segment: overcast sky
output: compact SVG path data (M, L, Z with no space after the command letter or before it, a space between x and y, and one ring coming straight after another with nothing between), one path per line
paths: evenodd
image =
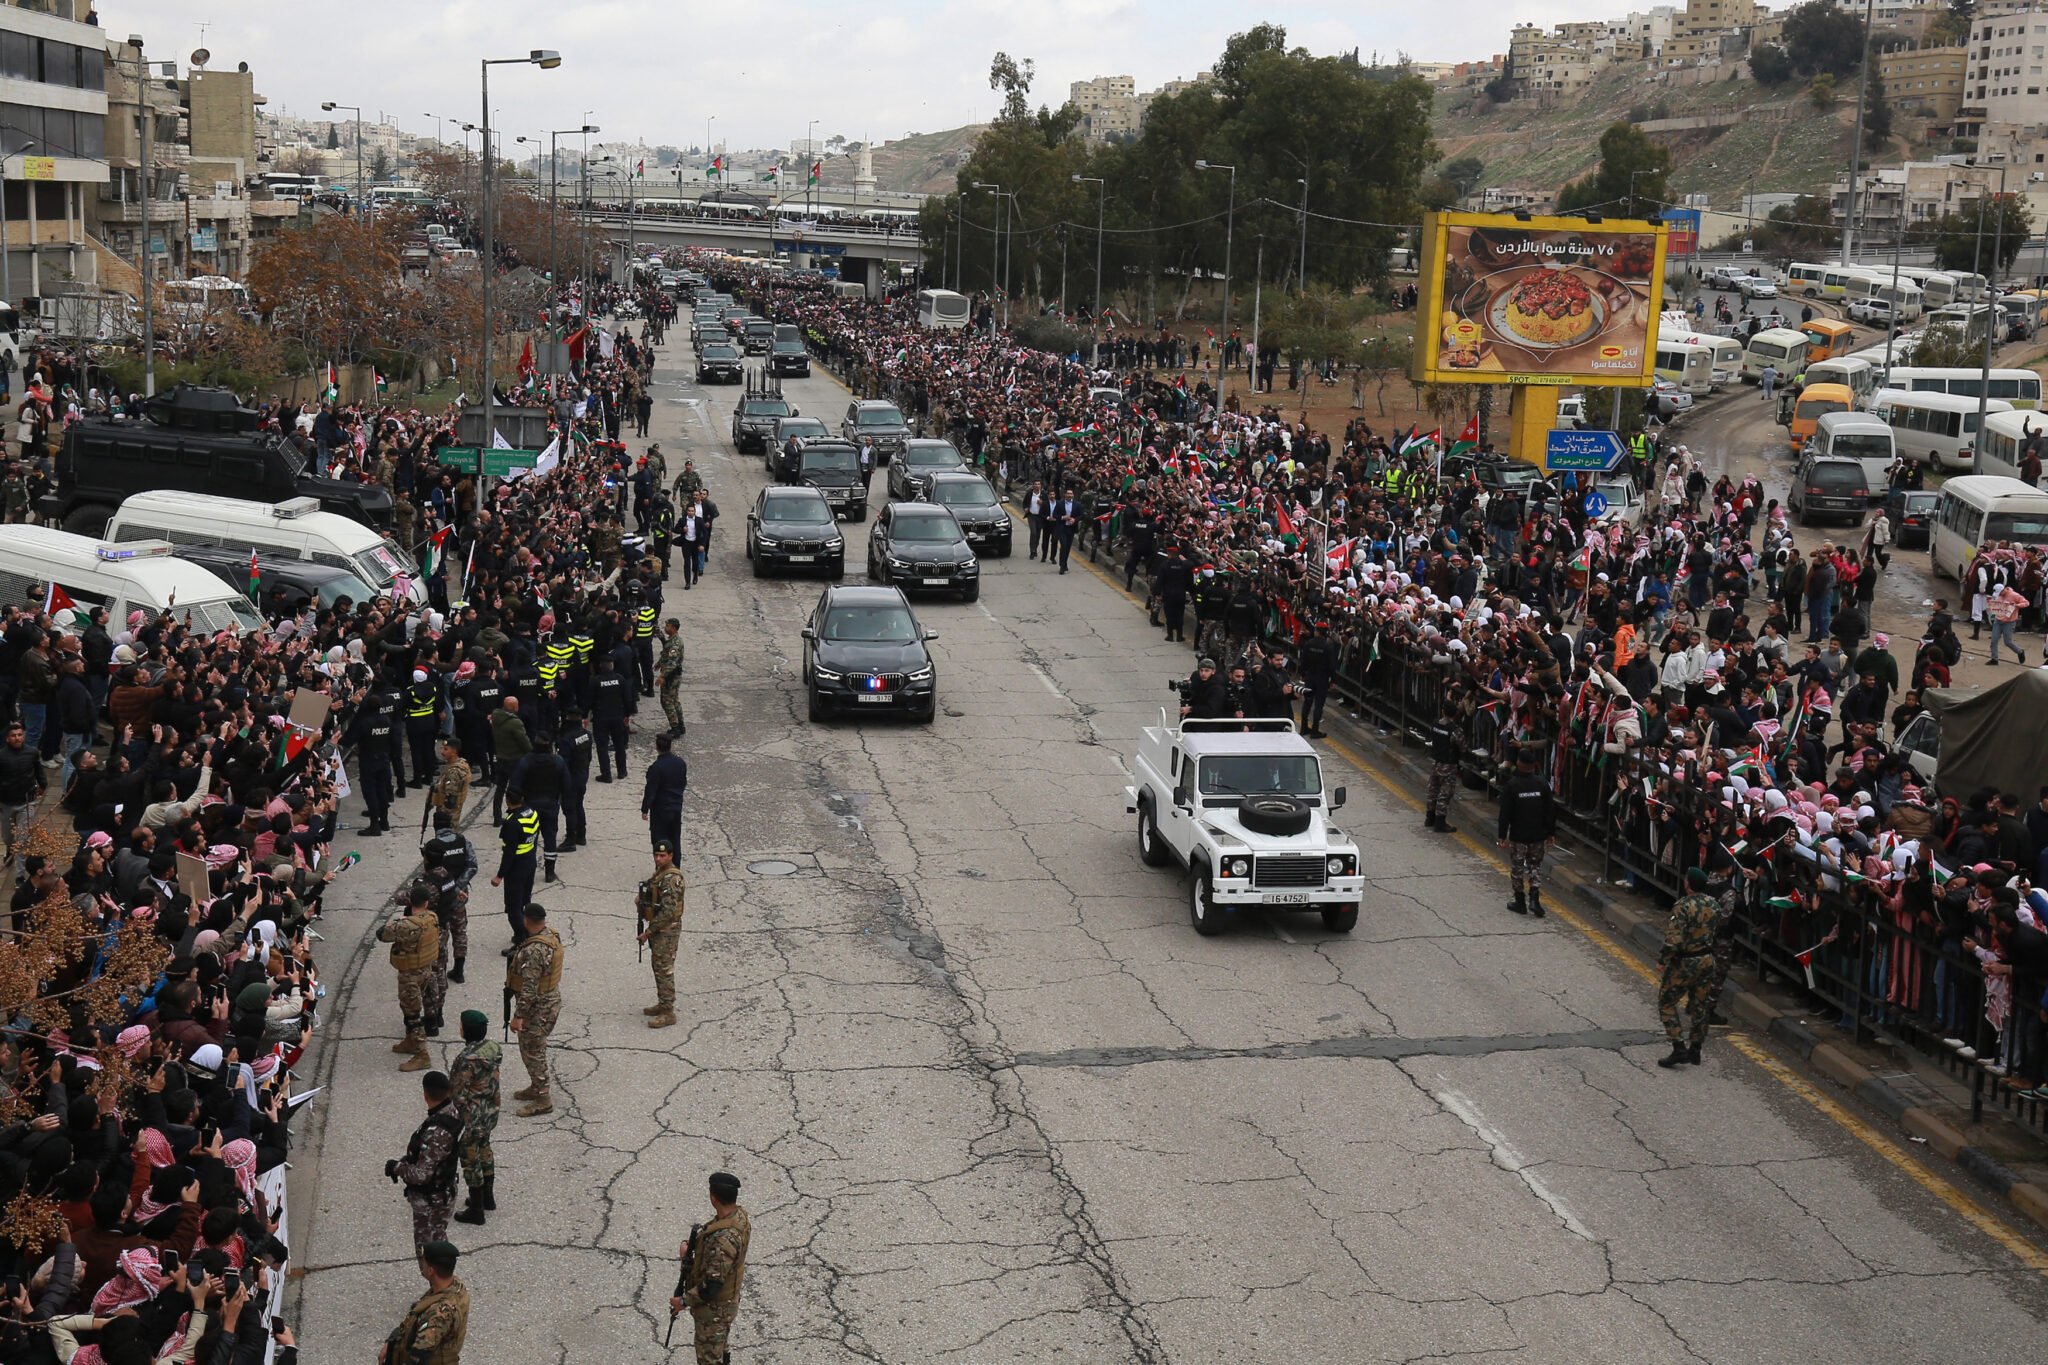
M111 36L140 33L152 54L183 61L203 39L217 67L248 61L272 110L317 117L323 99L356 104L414 131L434 131L432 115L478 117L478 60L544 47L561 50L565 65L555 70L493 68L493 123L517 135L578 126L588 117L610 137L687 146L704 142L706 116L716 116L712 138L731 147L787 146L816 118L818 136L882 140L985 120L996 105L985 75L996 50L1037 61L1034 102L1062 103L1070 80L1130 73L1142 91L1209 66L1228 37L1265 17L1257 6L1202 0L781 0L759 5L676 0L357 0L332 5L289 0L100 0L101 24ZM1285 22L1292 42L1322 54L1352 49L1431 60L1464 60L1505 52L1513 23L1582 20L1626 13L1629 0L1291 0L1264 13Z

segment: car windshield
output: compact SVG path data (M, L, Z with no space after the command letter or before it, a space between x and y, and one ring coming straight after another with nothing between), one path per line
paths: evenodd
M1300 797L1319 797L1322 791L1318 761L1313 755L1233 755L1204 758L1199 764L1199 789L1204 796L1238 796L1277 791Z
M895 518L893 533L897 540L919 542L949 542L958 538L956 524L949 515L903 512Z
M415 575L418 571L409 556L397 547L380 543L353 557L357 573L367 581L379 587L383 587L393 582L400 574Z
M1908 493L1903 500L1903 510L1909 514L1926 514L1932 512L1939 502L1940 495L1936 493Z
M858 456L851 450L841 446L805 450L802 464L805 470L855 471L859 468Z
M967 507L981 507L993 505L995 501L994 495L985 482L944 482L933 488L932 501L941 505Z
M790 523L825 523L832 519L831 511L820 499L813 497L783 497L769 499L764 505L763 520Z
M954 468L962 463L957 452L949 448L937 447L912 448L907 455L908 464L915 467Z
M918 632L908 611L899 605L882 604L870 606L839 606L828 611L821 634L824 640L855 642L909 642L918 638Z
M855 425L879 427L902 426L903 420L899 412L891 406L883 408L862 408L857 413Z
M1504 465L1498 467L1498 476L1503 485L1510 487L1518 487L1535 482L1539 477L1539 471L1529 466Z
M785 440L791 437L808 438L827 434L823 423L814 419L805 419L800 422L792 422L786 421L778 426L777 430Z
M714 344L705 349L705 359L731 359L735 357L736 353L731 346L723 344Z
M751 416L790 416L789 404L780 400L755 400L743 402L741 414Z

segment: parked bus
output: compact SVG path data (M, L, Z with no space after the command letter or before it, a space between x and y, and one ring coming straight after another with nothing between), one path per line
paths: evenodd
M1970 471L1974 466L1974 449L1978 432L1978 399L1938 393L1912 392L1889 388L1878 391L1871 411L1893 428L1897 454L1940 469ZM1994 398L1987 403L1987 412L2012 411L2012 404Z
M1839 384L1850 389L1853 397L1853 406L1859 411L1867 409L1879 387L1876 367L1867 360L1852 355L1838 357L1809 365L1806 371L1806 381L1809 385L1817 383Z
M1958 303L1937 309L1927 315L1928 330L1940 328L1954 332L1962 338L1965 344L1972 346L1982 346L1991 323L1993 311L1989 306L1966 303Z
M1745 348L1742 377L1745 382L1757 382L1766 366L1775 366L1781 382L1787 382L1804 368L1811 342L1804 332L1788 328L1766 328L1750 339Z
M317 175L282 172L267 172L262 177L262 183L274 200L286 200L303 203L310 201L323 192L322 178Z
M424 190L413 186L383 185L370 187L369 201L372 208L389 207L400 207L414 209L424 209L432 206L433 198Z
M935 330L958 330L967 326L971 313L970 302L965 296L954 291L939 289L926 289L918 294L919 322L922 327Z
M1819 293L1821 297L1840 299L1845 298L1848 282L1853 276L1863 273L1863 268L1855 266L1830 265L1823 270Z
M1860 462L1873 500L1883 501L1887 493L1889 471L1895 456L1894 433L1886 423L1867 413L1853 412L1832 412L1818 418L1813 437L1814 448L1824 457L1853 458Z
M1977 368L1936 368L1895 365L1885 378L1886 387L1916 392L1942 393L1973 398L1986 391L1984 371ZM1989 373L1988 396L2008 402L2014 408L2031 409L2041 406L2042 377L2033 371L2014 369L1992 369Z
M1712 389L1714 352L1710 347L1685 340L1667 340L1660 338L1655 347L1654 371L1656 378L1676 384L1685 392L1698 396L1706 396Z
M2009 411L1988 414L1978 448L1977 473L2020 479L2021 447L2030 433L2048 437L2048 415L2029 411Z
M1814 263L1792 262L1781 272L1779 282L1781 290L1788 293L1796 293L1809 297L1817 297L1821 294L1823 277L1830 267L1826 264Z
M1973 302L1981 298L1988 288L1988 282L1983 275L1965 271L1951 270L1944 272L1953 283L1955 290L1955 301L1961 303Z
M1743 342L1733 337L1698 333L1691 333L1677 339L1707 347L1713 354L1711 369L1713 388L1718 390L1741 382L1744 352Z
M1854 343L1854 330L1848 323L1821 317L1816 317L1802 324L1800 329L1809 339L1808 364L1848 354Z
M1960 584L1979 549L1994 542L2031 546L2048 545L2048 495L2011 478L1994 475L1966 475L1948 479L1943 485L1931 536L1931 566L1935 576L1949 575Z
M1853 395L1847 387L1839 384L1816 384L1810 382L1795 395L1789 395L1790 404L1781 404L1782 420L1788 427L1788 445L1796 454L1814 437L1819 419L1827 414L1853 412Z

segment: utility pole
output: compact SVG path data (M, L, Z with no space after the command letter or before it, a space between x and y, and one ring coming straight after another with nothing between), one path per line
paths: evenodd
M147 64L143 56L143 38L131 34L128 42L136 50L137 74L137 95L141 133L140 144L140 241L142 333L144 352L144 397L153 397L155 393L155 343L153 329L153 298L149 204L151 193L153 146L152 130L153 115L149 102Z
M2001 255L2007 167L2001 164L1999 170L1999 195L1994 230L1994 251L1985 271L1986 286L1985 295L1987 311L1979 387L1976 434L1972 450L1973 458L1972 473L1981 473L1983 469L1982 443L1988 404L1989 380L1995 342L2002 318L2002 309L1998 301L1998 276ZM1981 213L1980 209L1979 238L1981 244Z
M1848 191L1842 235L1841 263L1845 268L1853 261L1854 232L1857 210L1857 183L1863 149L1862 145L1870 63L1870 52L1875 0L1866 0L1863 43L1854 131L1848 171ZM1900 211L1904 212L1903 190Z

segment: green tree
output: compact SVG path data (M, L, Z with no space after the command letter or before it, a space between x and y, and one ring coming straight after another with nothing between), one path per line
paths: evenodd
M1934 224L1936 264L1943 270L1984 271L1996 250L1998 270L2008 270L2032 231L2034 219L2023 198L2013 193L2001 197L1994 191L1985 199L1944 215Z
M1373 306L1365 296L1319 287L1282 297L1263 328L1262 344L1276 346L1285 356L1302 361L1305 369L1332 357L1342 363L1357 363L1360 349L1359 326ZM1300 402L1305 413L1312 385L1305 383L1300 387Z
M389 152L380 145L373 153L366 171L373 182L386 182L392 177L394 166Z
M1769 88L1776 88L1789 82L1795 75L1792 59L1781 44L1767 43L1752 49L1749 58L1749 65L1752 76L1762 85Z
M1960 45L1967 41L1971 23L1975 16L1976 7L1975 0L1949 0L1943 12L1929 25L1925 40L1928 46Z
M1810 102L1817 110L1825 111L1831 109L1837 101L1835 77L1825 71L1812 77L1808 87L1807 95Z
M1480 184L1486 168L1480 158L1469 154L1451 160L1442 167L1440 173L1460 197L1470 194Z
M1829 201L1817 196L1802 195L1790 205L1782 205L1772 210L1766 219L1747 234L1757 252L1775 261L1786 262L1819 258L1839 242L1839 228L1832 222Z
M1878 151L1888 146L1892 133L1893 113L1881 72L1873 67L1869 76L1864 122L1865 151Z
M330 150L339 148L338 126L330 121L327 131L327 146Z
M1597 170L1566 186L1558 197L1558 211L1563 214L1592 208L1621 214L1632 208L1639 213L1648 213L1669 201L1670 151L1630 124L1622 121L1611 125L1600 137L1601 160Z
M1796 72L1802 75L1828 74L1840 77L1856 71L1862 64L1866 32L1861 15L1830 0L1809 0L1786 13L1782 40Z

